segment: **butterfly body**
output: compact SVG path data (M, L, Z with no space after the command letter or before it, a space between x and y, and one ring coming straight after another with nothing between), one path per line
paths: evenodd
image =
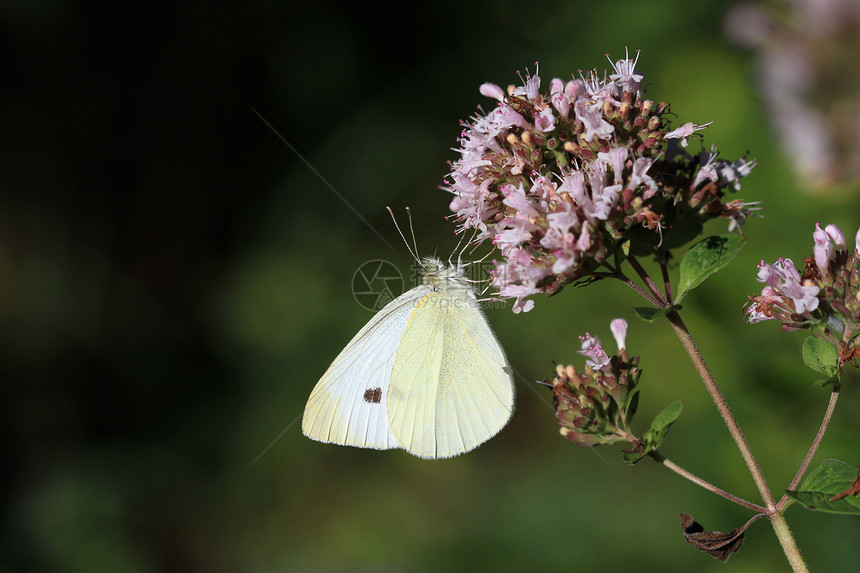
M506 424L512 413L514 392L511 371L504 354L478 304L474 290L459 268L446 266L433 259L426 259L423 283L398 297L383 308L346 346L319 381L310 396L303 418L303 433L318 441L378 449L402 448L421 458L449 458L473 449L494 435Z

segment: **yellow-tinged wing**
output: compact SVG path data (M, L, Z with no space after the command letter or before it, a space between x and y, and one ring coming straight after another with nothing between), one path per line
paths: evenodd
M499 432L512 416L514 393L511 371L501 347L490 328L470 289L451 287L425 294L417 303L405 326L395 358L390 380L387 409L391 432L402 448L421 458L446 458L470 451Z

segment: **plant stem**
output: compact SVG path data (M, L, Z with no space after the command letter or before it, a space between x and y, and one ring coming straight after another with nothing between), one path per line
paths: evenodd
M766 514L770 520L775 533L792 568L795 573L808 573L808 569L790 530L782 512L777 509L773 496L747 441L697 347L684 323L676 311L671 311L666 315L690 357L735 442L749 470L766 506Z
M744 435L732 413L724 397L683 321L676 311L671 311L666 315L673 327L692 361L735 442L769 511L775 511L775 501L759 466Z
M801 466L787 489L792 491L796 488L806 471L822 440L834 412L839 393L839 388L837 385L832 392L830 398L826 411L817 434ZM781 511L789 498L785 493L777 505L777 509Z
M796 573L809 573L809 569L797 545L782 511L777 511L767 516L769 519L792 569Z
M668 272L666 253L662 250L658 252L658 258L664 283L664 290L667 302L672 305L673 300L673 296L671 284Z
M632 254L628 256L628 261L645 283L649 290L658 301L660 301L660 306L665 307L668 303L659 289L650 276L641 265L636 258Z
M616 277L626 285L632 289L654 306L660 308L664 308L665 303L655 298L639 285L624 275Z
M653 452L649 455L662 465L703 488L742 506L752 510L763 514L767 512L767 508L758 505L738 497L717 487L674 463L657 452Z

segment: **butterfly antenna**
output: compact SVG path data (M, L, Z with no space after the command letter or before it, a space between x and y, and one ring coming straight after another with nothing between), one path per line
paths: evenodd
M470 237L469 242L468 240L461 251L460 248L463 243L465 237L465 233L461 234L457 244L454 248L449 256L448 261L450 266L453 255L459 251L457 258L457 264L459 268L461 266L462 256L463 253L468 246L472 239Z
M419 250L417 246L417 241L414 229L411 208L407 205L406 210L408 218L410 231L412 237L415 255L417 260L417 254Z
M420 261L416 254L417 248L417 243L415 252L410 246L397 222L396 218L392 210L389 206L386 206L387 211L388 211L397 230L405 244L407 249L413 257L420 266ZM410 228L412 227L411 220L411 213L410 216ZM407 208L407 213L410 213L408 206ZM413 241L414 239L414 231L413 233Z

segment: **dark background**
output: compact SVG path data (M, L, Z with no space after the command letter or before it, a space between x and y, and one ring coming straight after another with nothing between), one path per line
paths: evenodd
M799 360L802 334L783 335L774 324L744 326L741 311L747 293L757 292L756 263L810 255L815 221L838 223L851 238L858 225L857 184L811 193L793 174L770 128L755 87L755 60L723 39L724 2L460 2L410 6L338 2L251 2L160 5L17 0L0 5L0 371L0 426L7 469L0 475L0 571L370 571L495 570L785 571L784 558L766 521L751 527L743 550L726 567L682 543L678 513L690 513L709 528L728 531L751 515L646 461L632 468L621 463L618 448L580 450L558 436L547 393L521 382L515 418L499 436L468 456L428 463L398 451L380 452L318 444L301 436L299 420L309 391L343 345L372 316L352 299L352 275L364 260L386 259L408 272L409 256L383 207L412 207L421 250L448 254L455 244L441 183L463 119L475 111L481 82L519 83L516 72L539 63L544 80L598 66L638 48L650 99L670 101L679 121L716 122L704 133L730 159L749 152L761 162L739 196L766 202L766 218L748 221L749 245L733 265L687 299L688 321L776 490L786 487L811 441L828 398ZM665 448L667 457L752 502L759 500L739 456L668 325L634 322L629 308L640 303L620 286L601 284L538 302L527 316L494 309L487 313L515 368L531 379L549 377L555 361L579 363L577 335L589 330L609 341L608 320L620 315L632 322L628 348L643 357L641 428L665 405L681 397L687 408ZM813 569L834 571L860 561L858 520L791 509L788 518ZM854 372L817 460L833 456L858 466L856 439L860 425ZM367 226L338 198L332 187L368 221ZM254 109L288 141L294 152L255 114Z

